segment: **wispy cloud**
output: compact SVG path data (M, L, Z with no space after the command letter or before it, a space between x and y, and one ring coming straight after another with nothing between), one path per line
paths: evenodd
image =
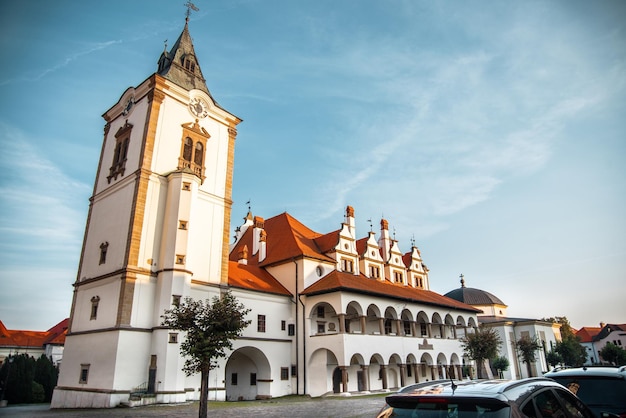
M11 84L17 82L32 82L41 80L48 75L68 66L74 61L84 56L122 42L121 40L112 40L110 41L102 42L89 45L83 50L72 53L50 67L42 69L36 73L31 75L24 73L19 77L0 81L0 86Z

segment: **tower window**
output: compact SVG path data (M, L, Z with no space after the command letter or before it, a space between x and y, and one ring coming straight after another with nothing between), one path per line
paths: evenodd
M206 145L207 140L210 136L205 129L192 122L193 123L183 124L184 131L181 144L181 148L177 170L189 169L204 181L204 168Z
M105 264L106 260L106 257L109 244L108 242L105 242L100 245L100 255L99 264Z
M95 296L91 298L91 307L90 320L94 320L97 319L98 307L100 299L100 297L99 296Z
M185 264L185 256L183 255L176 255L176 264L181 264L181 265Z
M81 366L79 378L79 384L86 384L88 383L88 379L90 364L81 364Z
M187 221L181 221L183 220L179 221L179 229L184 230L188 229L187 228Z
M372 278L376 278L376 279L380 278L380 268L377 266L370 265L369 267L370 271L370 277Z
M172 305L176 307L180 306L181 295L172 295Z
M343 271L352 273L353 271L353 261L351 260L342 258L341 261L342 272Z
M258 315L257 320L257 331L260 332L265 332L266 330L266 319L265 315Z
M133 125L126 122L118 131L115 135L116 141L113 159L109 175L107 179L110 184L112 179L116 180L118 176L123 176L124 174L130 140L130 136Z
M178 333L169 333L169 337L168 342L171 343L177 343L178 341Z

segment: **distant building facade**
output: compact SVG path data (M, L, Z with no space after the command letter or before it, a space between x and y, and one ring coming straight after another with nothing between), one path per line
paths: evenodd
M576 336L579 337L581 345L585 347L587 354L587 359L584 365L603 364L608 364L599 353L609 342L623 349L626 349L626 324L607 324L601 323L599 327L584 327L576 332Z
M463 356L459 339L476 328L479 309L431 291L428 270L415 246L405 253L390 235L387 221L383 219L378 237L373 231L359 238L355 226L354 209L348 206L339 230L323 234L313 231L286 212L266 219L248 212L231 245L230 234L235 140L240 119L218 105L206 86L186 23L181 35L170 51L162 52L156 72L136 87L128 88L105 114L104 138L87 221L73 299L62 367L51 407L112 407L131 401L131 393L146 392L155 402L172 403L199 398L200 376L185 376L179 348L185 335L161 325L163 312L186 298L209 300L228 290L251 311L248 317L252 322L226 358L209 375L210 400L246 400L291 395L382 391L419 381L462 376Z
M0 365L4 362L7 357L19 354L26 354L38 359L43 353L56 365L60 365L63 355L64 346L68 325L68 319L65 319L46 331L18 330L8 330L1 320L0 323Z
M560 324L543 321L535 319L507 317L507 310L508 306L497 297L487 291L466 287L464 277L461 275L461 287L444 294L448 297L473 306L482 310L478 315L479 324L492 328L498 333L503 343L500 349L500 356L506 357L509 361L510 365L508 370L502 372L503 377L509 379L517 379L534 376L541 376L543 372L548 371L549 367L546 360L546 354L555 347L557 342L561 341ZM543 348L537 352L536 361L528 366L524 363L515 346L515 342L525 336L531 338L536 338Z

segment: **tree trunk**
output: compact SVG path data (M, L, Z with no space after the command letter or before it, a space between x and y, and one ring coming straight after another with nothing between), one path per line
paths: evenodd
M201 384L200 388L199 411L199 418L208 418L208 400L209 378L209 366L203 366L201 370Z

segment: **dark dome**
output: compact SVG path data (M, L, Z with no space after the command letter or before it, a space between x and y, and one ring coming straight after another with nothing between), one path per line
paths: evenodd
M445 294L446 297L471 305L502 305L507 306L500 299L489 292L473 288L469 288L462 286L462 287L451 291Z

